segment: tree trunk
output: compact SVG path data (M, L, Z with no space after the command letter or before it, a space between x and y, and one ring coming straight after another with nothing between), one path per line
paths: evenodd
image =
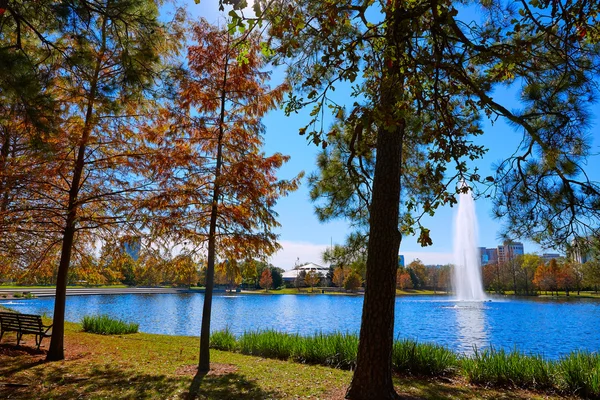
M58 267L54 309L52 334L49 348L46 359L48 361L56 361L64 359L64 325L66 302L66 290L68 274L75 230L74 221L75 209L68 216L65 230L64 230L60 262Z
M377 138L377 154L370 214L370 229L367 255L366 282L356 369L350 386L346 395L346 399L357 400L399 399L393 387L391 351L393 344L395 296L395 280L401 235L398 229L402 140L403 126L393 131L379 128Z

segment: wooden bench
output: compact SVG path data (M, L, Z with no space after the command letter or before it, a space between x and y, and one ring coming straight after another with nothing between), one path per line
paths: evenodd
M52 325L47 326L42 323L41 316L37 315L24 314L5 312L0 312L0 342L5 332L13 331L17 333L17 345L19 345L23 334L35 334L37 350L39 349L43 338L50 337L52 333L50 331Z

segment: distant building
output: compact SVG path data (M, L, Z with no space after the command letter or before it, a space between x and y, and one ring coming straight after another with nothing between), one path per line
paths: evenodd
M594 254L592 247L593 247L593 242L595 242L599 239L594 240L593 236L588 236L586 237L582 237L572 240L569 253L569 258L576 262L581 264L585 263L593 258Z
M546 263L553 259L557 259L562 257L560 254L556 253L545 253L540 256L544 262L545 263Z
M127 255L129 255L135 262L139 258L141 247L141 242L140 237L130 237L123 241L124 246L124 250Z
M307 273L311 271L315 272L323 278L326 276L329 271L329 268L325 267L312 263L308 263L298 267L289 271L283 272L282 277L284 282L294 282L300 273L304 271Z
M498 262L501 263L510 261L516 257L520 255L524 255L524 247L522 242L505 241L503 245L499 245L497 249L498 255Z
M405 260L404 255L399 255L398 260L398 267L400 268L404 268L405 266Z
M481 265L494 264L498 262L498 252L497 248L490 248L480 247L479 249L480 255L480 259Z

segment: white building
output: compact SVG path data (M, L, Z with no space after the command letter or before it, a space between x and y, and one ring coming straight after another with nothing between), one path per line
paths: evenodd
M303 271L307 273L311 271L316 272L320 277L324 278L329 271L329 268L325 267L312 263L307 263L307 264L300 266L296 269L284 272L282 275L284 282L291 282L295 281L298 275Z

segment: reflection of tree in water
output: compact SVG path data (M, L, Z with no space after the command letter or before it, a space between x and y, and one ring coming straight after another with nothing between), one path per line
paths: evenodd
M489 345L488 340L487 333L485 329L486 322L485 311L486 307L484 302L459 302L454 307L456 318L456 324L458 331L457 338L459 342L459 347L460 351L466 354L472 354L475 348L480 349Z

